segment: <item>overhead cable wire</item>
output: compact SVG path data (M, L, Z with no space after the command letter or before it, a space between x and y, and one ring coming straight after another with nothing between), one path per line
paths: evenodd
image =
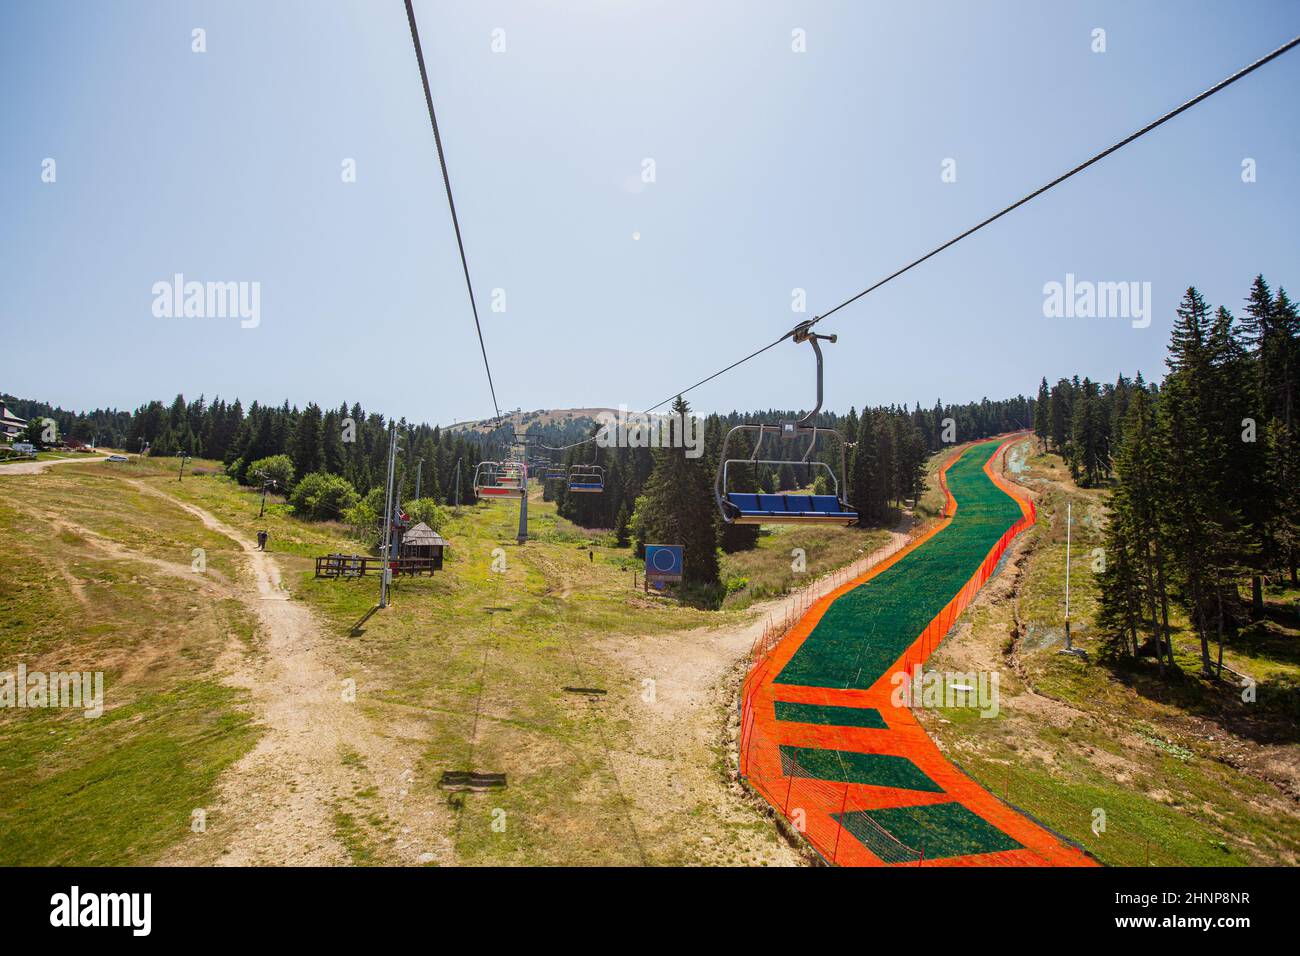
M671 396L646 410L652 411L747 362L794 335L796 331L810 329L819 322L904 274L924 262L1032 200L1155 129L1270 62L1300 45L1299 35L1274 50L1185 102L1150 123L968 229L912 261L880 280L785 334L773 342Z
M813 325L828 317L990 224L1155 129L1223 89L1241 79L1300 44L1300 35L1206 90L1116 143L1110 146L1001 210L854 295L811 320Z
M427 107L433 131L440 166L472 311L496 416L499 421L501 415L487 354L460 226L455 205L439 128L433 103L429 81L414 11L411 0L405 0L406 11Z
M641 414L647 414L750 361L800 332L807 332L818 323L937 255L1166 123L1198 104L1300 45L1299 35L1162 115L1150 123L1078 164L1066 172L1036 189L831 308L798 325L775 340L644 410ZM407 12L445 186L490 388L497 422L502 418L496 398L456 212L411 0L405 0ZM591 442L593 437L565 446L540 446L553 451L560 451Z

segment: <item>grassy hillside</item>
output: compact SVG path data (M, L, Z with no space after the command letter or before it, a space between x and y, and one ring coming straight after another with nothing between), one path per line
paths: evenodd
M1099 662L1099 635L1094 624L1098 585L1091 569L1106 518L1103 491L1075 488L1057 456L1032 453L1026 441L1013 457L1012 475L1036 493L1040 518L929 664L939 671L997 670L1001 679L1001 710L996 718L981 718L976 710L950 709L920 712L927 729L966 770L989 789L1084 846L1104 862L1116 865L1296 864L1300 857L1300 810L1297 806L1300 749L1294 739L1294 718L1283 712L1300 671L1300 621L1277 619L1234 642L1224 659L1260 680L1260 703L1242 703L1239 687L1196 678L1198 661L1185 618L1177 618L1176 646L1185 678L1165 683L1149 672ZM1071 597L1072 637L1090 659L1062 654L1066 501L1073 502Z
M57 864L121 865L148 862L189 829L192 809L204 806L217 775L251 746L257 735L241 693L219 682L215 662L228 644L254 641L252 616L225 588L233 569L230 544L125 485L98 465L63 465L42 476L0 476L0 576L7 583L0 593L0 669L13 672L21 661L32 671L103 671L106 713L95 720L69 709L0 710L0 865ZM191 572L194 546L208 550L208 576Z
M106 715L94 721L66 711L0 711L0 831L20 835L0 842L0 863L148 863L188 839L191 811L215 805L217 780L258 740L260 723L247 694L229 684L231 669L264 658L241 548L153 490L199 507L248 538L264 527L290 593L316 611L328 652L356 682L359 707L375 726L414 754L411 795L452 807L448 839L461 863L789 863L789 851L767 823L728 789L724 771L727 673L749 647L752 612L738 607L861 556L884 532L831 533L815 528L765 534L757 551L727 558L729 573L744 580L728 610L707 613L634 588L635 558L557 517L552 504L530 502L532 541L515 545L516 509L500 504L462 508L442 530L451 543L443 573L394 583L391 608L375 612L378 578L330 581L313 578L314 555L361 549L340 524L300 522L275 498L258 518L259 496L214 473L176 479L176 460L147 459L125 464L69 464L32 476L0 476L0 533L10 545L0 559L8 587L0 601L2 667L105 671ZM403 830L367 786L334 795L334 837L355 863L392 862ZM506 772L509 786L500 792L449 796L437 788L444 770ZM341 747L339 763L364 768L369 755ZM807 573L791 572L789 550L807 551ZM506 558L504 574L492 571L495 548ZM233 823L210 817L213 834ZM192 570L199 547L207 570ZM572 693L564 688L595 688L605 694Z
M232 669L265 657L240 548L153 490L199 506L247 537L264 527L292 597L314 610L328 655L357 684L357 705L373 727L410 759L409 799L444 808L435 822L458 863L782 863L793 859L770 826L727 784L724 724L734 708L729 681L766 610L758 600L853 560L885 541L885 533L808 528L765 528L757 550L723 559L733 590L722 612L696 610L633 587L635 556L566 522L535 496L530 505L533 541L515 545L516 509L500 504L462 508L442 531L452 543L443 573L395 583L391 609L374 612L378 580L326 581L312 577L314 555L360 549L340 524L300 522L275 498L259 520L259 496L215 474L177 479L174 459L120 465L66 464L35 476L0 476L0 571L8 585L0 597L0 669L103 670L106 681L106 716L89 721L78 712L0 709L0 863L148 863L192 841L191 812L214 804L224 772L256 745L264 726L255 703L228 679ZM1223 688L1192 677L1171 686L1097 663L1089 560L1104 518L1098 493L1073 488L1054 456L1021 457L1020 478L1038 494L1042 518L951 636L933 665L946 670L998 669L1003 706L996 720L958 709L921 714L940 743L983 784L1111 863L1294 863L1300 854L1296 807L1296 748L1284 713L1297 679L1296 630L1285 590L1269 594L1273 615L1228 648L1226 661L1259 680L1263 705L1251 710ZM355 864L396 862L407 828L370 785L331 792L332 837ZM1092 661L1059 655L1063 509L1067 497L1074 502L1073 633ZM445 770L503 771L505 791L448 795L437 786ZM375 760L361 745L339 747L338 764L363 769ZM1190 676L1195 648L1185 634L1177 639ZM794 548L807 552L807 573L791 569ZM208 824L216 839L233 823L217 815ZM1107 829L1092 832L1097 808L1106 811ZM505 558L505 573L492 571L494 548ZM207 570L194 572L195 548L202 548ZM932 491L917 511L936 510Z

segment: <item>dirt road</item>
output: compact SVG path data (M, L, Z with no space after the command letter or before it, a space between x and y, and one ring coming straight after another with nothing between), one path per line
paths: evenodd
M444 796L417 775L429 746L428 728L417 721L393 719L366 703L365 676L341 654L340 638L286 591L277 558L257 550L251 535L150 481L120 476L136 489L186 513L240 547L239 571L224 579L203 582L215 597L236 597L250 609L261 626L252 646L232 636L216 667L227 683L245 690L262 735L256 745L219 777L215 796L206 807L206 832L189 833L158 860L163 865L346 865L364 861L413 865L458 863L452 840L457 821ZM632 831L645 845L644 859L650 863L794 864L800 855L779 840L726 772L727 727L750 646L771 616L780 620L793 598L757 605L743 623L728 627L619 639L576 634L622 664L632 692L611 693L610 736L603 743L612 777L626 793ZM191 570L117 543L50 513L95 548L116 557L142 561L161 571L192 578ZM559 562L538 561L554 597L565 599L576 586ZM811 587L814 593L834 585L829 577ZM349 679L356 680L356 703L349 702ZM58 461L30 463L35 474ZM629 736L621 734L619 716L628 717ZM349 826L348 819L364 816L366 826Z
M771 824L755 813L757 805L734 779L738 730L736 695L749 663L749 651L770 621L781 622L804 603L809 603L867 569L907 541L912 530L910 520L893 531L887 543L849 567L812 581L802 592L752 606L753 615L740 625L598 640L596 646L635 677L635 692L611 695L608 705L610 721L632 728L631 735L611 748L610 759L632 805L632 819L650 862L729 865L797 865L805 859L793 846L771 840ZM663 852L671 846L674 856L664 860Z
M207 809L207 832L192 834L158 861L162 864L289 865L325 865L354 863L356 847L348 845L346 828L340 830L340 814L350 810L358 794L367 794L367 812L381 814L393 839L382 855L406 864L450 863L450 814L443 800L413 793L414 769L421 741L398 738L363 714L347 682L354 677L330 651L320 626L306 606L290 599L273 556L257 550L252 540L199 507L179 500L144 482L132 481L133 485L192 514L208 528L238 543L248 565L236 591L256 613L263 632L256 653L250 655L242 644L233 641L221 665L230 672L229 683L248 690L264 733L257 745L222 776L215 805Z
M99 456L97 457L81 457L65 459L36 460L0 463L0 475L28 475L42 473L50 467L55 465L101 461L106 460L107 456Z

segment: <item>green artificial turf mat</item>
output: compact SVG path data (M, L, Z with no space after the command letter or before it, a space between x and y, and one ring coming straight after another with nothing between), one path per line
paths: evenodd
M929 792L942 792L942 788L937 785L907 757L813 748L805 748L783 745L780 748L783 775L836 782L853 783Z
M915 861L923 855L924 859L936 859L1019 849L1023 846L958 802L849 812L843 815L844 828L880 858L889 862Z
M887 725L877 709L871 708L859 708L835 705L825 705L778 701L774 704L776 720L780 721L877 729L886 729Z
M959 505L951 524L877 576L833 601L815 628L774 680L778 684L858 689L870 688L890 667L969 580L1004 533L1022 515L1016 502L989 479L982 469L1000 443L993 441L973 446L948 470L948 486Z

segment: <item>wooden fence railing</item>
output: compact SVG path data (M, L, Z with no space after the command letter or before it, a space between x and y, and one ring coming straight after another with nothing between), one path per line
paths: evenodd
M331 554L316 557L315 576L333 578L364 576L368 573L379 573L383 568L386 560L382 557L362 555ZM403 556L390 561L394 575L431 573L441 568L442 562L437 558Z

